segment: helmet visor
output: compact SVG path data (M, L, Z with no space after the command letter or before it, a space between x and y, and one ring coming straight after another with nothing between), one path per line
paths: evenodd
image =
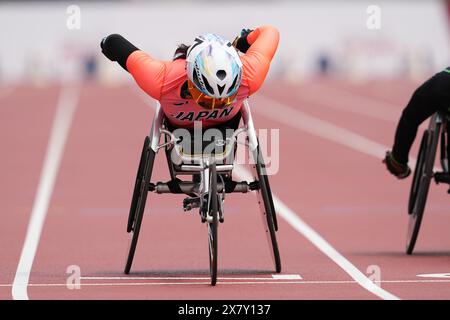
M226 107L233 103L235 100L237 95L237 91L232 96L224 98L217 98L211 97L198 90L196 86L188 79L188 88L191 95L194 101L201 107L208 110L219 109Z

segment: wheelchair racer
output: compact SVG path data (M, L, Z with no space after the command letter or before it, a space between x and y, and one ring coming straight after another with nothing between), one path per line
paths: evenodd
M403 111L398 125L396 130L395 139L392 151L387 151L383 161L386 165L388 171L399 179L403 179L409 176L411 171L408 165L409 152L416 136L418 128L421 123L438 111L450 112L450 67L436 74L420 86L414 93L408 104Z
M188 128L194 128L194 121L200 121L204 128L217 126L237 117L244 100L257 91L261 87L268 72L270 64L278 46L279 38L279 33L277 29L271 26L263 26L253 30L243 29L233 43L215 34L207 34L197 37L190 46L182 45L178 46L172 61L164 61L158 60L136 47L122 36L117 34L108 35L101 42L101 50L107 58L118 63L131 74L141 89L153 98L160 101L161 107L168 121L173 127Z

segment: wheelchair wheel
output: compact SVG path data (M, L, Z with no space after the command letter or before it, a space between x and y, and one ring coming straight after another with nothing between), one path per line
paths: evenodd
M218 226L219 222L218 215L218 204L217 181L216 164L213 162L209 165L210 179L209 199L207 224L208 230L209 262L210 268L211 285L215 286L217 281L218 257Z
M130 230L131 236L129 247L128 255L124 272L125 274L129 274L133 260L138 239L143 216L152 172L155 155L155 152L150 147L145 148L144 156L143 169L141 178L137 181L138 187L137 191L138 193L135 206L136 206L134 215L130 209L130 213L133 217ZM143 146L145 147L145 141Z
M267 174L264 174L263 177L265 185L267 189L268 199L269 197L269 202L271 209L272 214L273 212L273 216L272 216L275 229L275 231L278 231L278 226L277 217L273 201L272 194L270 186L269 181Z
M142 150L138 169L135 182L129 214L127 226L127 233L131 232L133 225L134 219L135 221L137 203L139 198L140 192L141 183L144 171L146 161L147 151L150 142L150 138L146 135L144 142Z
M410 255L413 251L419 232L423 216L431 180L433 176L433 169L435 160L437 145L439 138L440 125L438 123L434 131L427 130L425 131L421 142L418 159L410 192L409 204L408 205L409 218L406 245L406 253Z
M272 258L274 262L276 272L281 273L281 260L276 235L276 230L278 229L276 221L276 215L271 192L268 179L265 168L265 164L259 146L256 150L256 162L255 167L257 178L259 182L260 188L257 192L258 194L258 202L261 210L264 216L264 222L266 230L266 234L271 248Z
M427 146L428 134L428 130L426 130L423 135L420 146L416 166L414 173L413 180L411 186L409 197L408 208L408 214L412 214L413 212L417 197L419 186L420 177L422 176L425 159L424 155L426 151Z

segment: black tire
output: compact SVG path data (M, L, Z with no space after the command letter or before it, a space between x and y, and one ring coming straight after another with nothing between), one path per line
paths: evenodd
M425 159L424 155L427 147L428 135L429 135L428 130L425 130L424 134L423 134L419 150L416 166L414 172L413 179L410 190L408 206L408 214L412 214L413 212L417 197L419 187L419 183L420 179L418 178L422 175Z
M134 219L135 221L137 203L139 198L140 192L140 188L142 179L144 172L145 165L147 158L147 152L150 142L150 138L146 135L144 142L141 154L139 165L137 172L134 189L132 197L128 219L127 228L127 233L131 232L133 225Z
M406 244L406 252L409 256L412 254L417 240L423 216L430 185L433 174L433 169L435 161L437 146L439 138L440 125L439 123L433 131L427 130L424 134L422 139L417 163L414 175L413 182L410 193L409 206L408 211L410 212L409 217Z
M272 216L275 229L275 231L278 231L278 224L277 217L274 205L272 194L269 181L267 174L264 174L263 177L265 185L266 185L268 197L269 197L269 203L271 208L271 212L274 214Z
M208 232L209 261L210 269L211 285L215 286L217 282L218 256L218 204L217 181L216 165L213 161L209 166L210 178L209 200L210 202L208 208L208 215L212 217L211 221L207 222Z
M255 167L260 187L258 191L261 200L259 198L258 201L262 200L263 203L265 219L264 220L266 224L265 226L271 248L272 258L274 262L276 272L279 273L281 272L281 260L276 235L277 226L276 225L276 215L271 192L270 187L268 183L268 178L266 173L264 161L258 145L256 152L256 159L257 159Z
M124 272L125 274L129 274L132 264L136 248L145 207L153 166L155 156L155 152L151 148L147 148L147 153L146 151L144 170L142 178L140 182L139 193L138 199L136 205L136 212L135 217L133 221L130 233L131 233L128 255Z

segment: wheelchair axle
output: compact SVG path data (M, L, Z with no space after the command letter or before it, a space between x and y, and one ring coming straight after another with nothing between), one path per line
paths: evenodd
M177 179L167 182L149 183L149 191L154 192L160 194L168 193L179 194L198 194L199 190L199 184L195 182L183 181ZM221 193L225 190L225 193L246 193L249 191L259 190L260 186L258 181L254 181L249 183L245 181L235 182L237 181L226 180L225 183L218 182L217 187L218 192Z

